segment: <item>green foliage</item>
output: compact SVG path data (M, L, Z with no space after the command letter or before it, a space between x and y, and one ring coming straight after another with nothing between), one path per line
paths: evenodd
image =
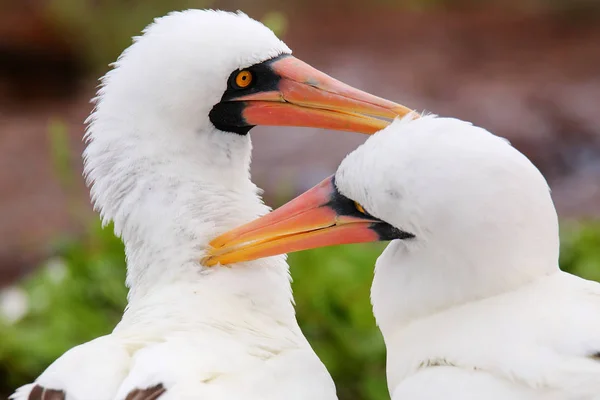
M124 254L121 242L113 236L111 230L101 230L98 225L86 237L79 240L69 240L59 245L59 254L21 282L19 287L26 294L28 309L23 318L14 323L0 318L0 393L6 392L34 378L62 353L73 346L110 332L121 316L124 309L126 295Z
M578 224L571 225L567 223L561 238L561 268L566 271L590 280L600 281L600 222L596 221L582 225Z
M277 36L282 37L287 30L288 26L288 20L285 14L281 12L275 11L271 11L264 15L264 16L261 20L261 22L272 30Z
M97 224L84 238L66 241L59 246L59 254L20 283L29 303L29 309L20 320L13 322L0 318L0 397L23 383L30 382L48 365L65 351L73 346L110 332L121 316L126 299L124 254L121 242L112 235L112 227L102 230ZM371 312L369 292L373 271L372 267L384 244L369 245L351 245L313 250L290 255L298 318L305 334L335 379L340 397L345 400L389 398L385 381L385 348ZM590 224L579 227L570 227L563 235L562 265L566 270L588 278L600 279L600 224Z

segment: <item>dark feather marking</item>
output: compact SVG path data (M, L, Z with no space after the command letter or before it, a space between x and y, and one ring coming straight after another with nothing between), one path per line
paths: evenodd
M167 391L162 384L158 384L154 386L144 389L136 389L132 391L126 396L125 400L155 400L159 398L163 394Z
M45 389L44 393L43 400L65 400L66 398L66 394L64 391L51 389Z
M600 352L598 352L592 355L591 354L591 358L595 359L600 361Z
M47 389L39 385L35 385L28 396L28 400L65 400L66 396L65 392L61 390L51 389Z
M41 386L37 385L35 385L31 391L28 397L28 400L41 400L44 390Z
M423 361L419 364L419 368L437 367L440 366L450 366L455 367L456 365L449 361L443 358L432 358L434 359L430 359Z

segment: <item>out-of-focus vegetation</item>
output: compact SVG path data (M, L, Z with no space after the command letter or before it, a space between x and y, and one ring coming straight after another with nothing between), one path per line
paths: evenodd
M126 304L125 265L122 245L109 228L103 230L95 224L85 237L66 241L59 246L59 254L18 285L18 290L27 306L23 314L14 318L0 317L0 394L7 394L16 387L32 380L48 365L70 347L110 332L118 321ZM335 379L341 400L389 398L385 381L385 348L371 312L369 293L375 260L384 245L350 245L340 247L319 249L290 255L298 318L305 334ZM571 227L563 234L562 265L563 269L591 279L600 279L600 224Z
M25 298L4 299L2 312L11 314L9 318L0 319L0 394L33 378L62 353L73 345L110 332L123 313L127 290L124 285L125 271L124 256L121 242L114 237L109 229L101 230L99 226L93 228L86 237L79 240L67 240L58 245L58 254L21 283L15 293L25 294ZM11 309L21 307L20 302L24 304L25 315L14 315Z

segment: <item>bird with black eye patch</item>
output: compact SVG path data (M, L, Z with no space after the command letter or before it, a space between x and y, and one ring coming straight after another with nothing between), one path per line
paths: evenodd
M304 337L296 321L287 262L283 256L243 263L233 268L208 268L200 264L211 237L266 213L269 209L263 204L249 173L251 146L249 130L256 125L304 126L373 133L390 123L380 117L392 118L409 112L405 107L347 86L291 56L291 50L266 27L243 14L188 9L156 20L121 56L104 78L87 128L84 164L93 202L105 222L114 221L115 233L124 240L127 263L128 304L122 319L112 333L68 350L33 383L20 388L11 398L17 400L65 399L70 400L267 399L336 399L332 379Z
M226 233L210 242L213 248L205 262L209 265L227 264L282 253L336 244L392 240L377 261L371 294L374 315L386 343L388 388L393 399L585 400L600 399L600 284L562 272L558 266L559 244L558 220L546 180L533 164L505 140L467 122L430 115L415 119L405 118L380 131L344 159L335 175L268 215Z

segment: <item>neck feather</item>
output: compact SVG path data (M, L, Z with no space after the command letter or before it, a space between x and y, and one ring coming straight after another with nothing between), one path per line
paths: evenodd
M516 248L513 252L501 251L484 258L485 251L479 252L474 247L469 254L455 254L450 251L444 252L439 250L439 246L432 244L411 245L398 240L391 242L377 261L371 294L375 318L386 340L398 330L403 328L412 322L466 303L480 300L514 290L538 278L558 272L558 241L556 241L556 249L538 257L521 254L520 258Z
M176 132L173 139L165 142L158 140L170 131L141 133L134 129L124 130L118 123L111 127L98 118L88 129L88 145L85 152L85 172L90 185L93 201L104 222L114 221L116 234L121 237L125 245L128 270L129 306L123 322L144 320L155 325L163 312L185 323L210 321L238 317L250 308L255 311L263 306L263 313L295 323L288 267L283 256L226 267L206 268L199 263L210 240L219 234L268 212L259 195L259 190L249 179L250 137L221 132L215 129L198 132Z

